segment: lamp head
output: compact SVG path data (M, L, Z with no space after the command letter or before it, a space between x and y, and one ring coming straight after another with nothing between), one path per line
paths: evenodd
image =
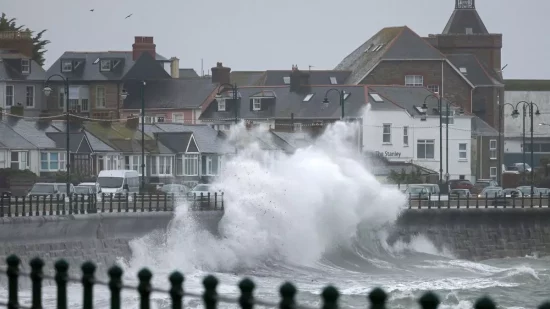
M46 86L43 90L43 91L46 96L49 96L51 94L52 90L52 88L48 86Z

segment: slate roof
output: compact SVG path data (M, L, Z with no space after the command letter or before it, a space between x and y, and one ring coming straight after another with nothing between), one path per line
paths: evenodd
M498 85L502 85L502 83L495 71L489 68L478 59L475 55L471 54L450 54L446 56L452 64L459 69L460 73L468 79L473 85L478 86ZM463 73L461 68L466 68L466 73Z
M443 34L466 34L466 28L472 28L473 34L487 34L489 33L476 9L455 9L452 14L447 23L442 33Z
M9 119L4 119L0 121L0 122L6 125L18 134L23 137L29 142L39 149L61 149L55 144L56 143L45 134L51 132L60 132L52 126L48 126L42 129L39 124L35 121L31 120L23 120L13 121ZM4 134L3 130L1 134Z
M438 50L417 34L406 26L384 28L374 35L341 61L335 68L335 70L347 70L352 72L346 82L348 84L359 84L366 76L380 61L387 60L441 60L445 59L444 55Z
M159 133L154 133L154 137L158 140L164 145L168 148L175 153L185 153L188 145L193 134L192 132L161 132Z
M36 149L37 147L31 143L22 136L14 131L7 123L2 121L0 124L0 132L2 132L0 135L0 142L5 148L12 149L20 149L25 150Z
M69 142L70 148L70 152L78 152L81 143L86 141L82 140L85 139L85 134L82 132L69 132L70 144ZM65 149L67 148L66 143L66 132L49 132L45 134L56 143L56 148Z
M92 148L96 152L106 152L113 151L126 152L138 149L141 151L141 131L128 128L123 124L113 123L108 127L106 127L102 124L98 122L85 122L82 127L87 131ZM151 151L158 151L158 147L155 142L150 147L149 144L152 139L146 132L145 137L145 148ZM101 143L107 144L102 146Z
M46 76L50 76L54 74L58 74L68 78L73 81L97 81L120 80L128 73L133 66L135 62L133 59L132 51L116 51L94 52L84 52L66 51L61 57L56 60L46 72ZM99 59L116 59L121 61L122 68L109 72L101 72L99 68L100 62L94 63ZM61 72L61 60L71 60L82 61L82 63L72 72ZM158 54L156 56L156 60L165 61L168 59ZM144 52L140 58L144 55L150 55ZM160 67L164 70L159 63Z
M426 98L434 93L422 87L409 87L396 85L390 86L372 86L368 86L369 103L372 110L401 110L405 109L410 115L419 116L420 114L416 107L421 107L425 101L428 108L427 115L440 115L434 108L437 108L438 102L435 98L432 97ZM372 94L376 93L383 99L383 102L376 102Z
M218 154L229 153L234 153L235 149L227 145L226 144L222 135L216 130L209 126L204 124L198 125L188 125L172 123L159 123L155 124L145 124L145 133L152 136L154 133L171 132L192 132L198 147L202 153L214 153Z
M348 70L344 71L334 70L311 70L307 71L302 71L309 74L309 85L332 85L331 81L331 77L335 78L337 83L333 85L339 85L344 84L352 72ZM290 77L292 70L267 70L263 75L254 85L261 86L282 86L290 84L285 82L285 77Z
M241 99L238 105L238 119L260 119L264 120L268 119L283 118L289 119L293 113L295 119L339 119L341 111L338 94L334 92L328 93L329 104L326 108L323 103L326 92L334 86L329 85L325 86L312 86L306 91L301 93L291 92L289 86L265 86L239 87L239 95ZM346 91L349 95L346 100L345 110L347 115L354 115L362 108L366 106L364 85L346 85L337 87L340 90ZM216 100L212 100L206 107L200 117L201 120L208 121L232 121L235 117L235 103L230 100L226 101L226 111L218 111L218 105ZM260 96L266 98L262 104L263 108L259 111L252 111L252 98ZM313 95L309 101L303 101L309 94Z
M498 136L499 134L497 130L492 127L480 118L476 116L475 115L472 119L471 124L471 128L472 136Z
M265 73L265 71L233 71L230 73L230 77L231 83L236 84L240 87L241 86L250 86L255 85L257 84L259 79L262 78Z
M146 108L169 108L173 109L194 108L198 108L202 105L206 98L216 90L217 84L213 84L210 79L201 78L197 79L171 79L147 81L144 91ZM141 81L131 81L125 83L125 88L129 95L124 101L123 106L124 109L141 109L141 89L143 85Z
M307 147L313 144L314 140L309 134L296 132L280 132L272 131L271 133L277 138L284 142L285 145L281 145L283 149L288 151L291 150L293 151L297 149Z
M88 141L93 152L115 152L115 149L114 149L95 136L89 132L85 130L83 124L78 126L68 126L71 132L79 133L83 133L86 137ZM51 126L60 131L61 132L65 132L65 122L61 121L54 121L56 122L51 122Z
M180 68L179 71L179 77L180 79L195 78L199 78L199 76L195 70L191 68Z
M0 80L19 81L44 81L46 76L45 70L34 60L30 60L30 65L31 65L29 74L21 74L21 59L27 59L29 58L18 53L15 53L4 50L0 50Z

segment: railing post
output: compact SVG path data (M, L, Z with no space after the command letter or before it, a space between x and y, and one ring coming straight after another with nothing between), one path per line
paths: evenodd
M96 267L93 263L88 261L81 265L82 275L82 280L81 280L83 288L83 309L93 309L93 287L95 282L95 278L94 274L95 274Z
M22 216L26 216L26 196L23 196L22 199L22 209L21 214Z
M33 216L33 196L29 196L29 216Z
M30 276L32 283L32 304L31 309L42 309L42 289L43 271L44 261L39 258L33 258L30 262L31 271Z
M174 211L175 211L176 206L176 202L175 195L174 193L171 193L171 210Z
M127 192L125 195L125 211L128 212L129 212L129 194L131 193Z
M156 193L156 210L157 212L160 211L160 194L158 193Z
M170 294L172 301L172 309L181 309L183 308L182 303L182 299L184 295L184 291L183 287L184 277L181 273L176 271L177 272L173 272L169 277L169 280L171 284L170 293Z
M5 195L1 194L0 199L0 217L4 217L4 196ZM8 199L11 199L11 197L8 197Z
M491 299L487 297L484 297L479 299L475 302L474 307L476 309L496 309L496 305L495 304Z
M122 193L116 195L117 201L117 212L120 213L122 209L121 206L121 199Z
M224 208L224 192L222 192L221 195L221 200L222 198L221 205L221 209L223 212Z
M153 208L152 207L152 195L150 194L148 194L149 206L149 212L152 212Z
M6 273L8 278L8 300L7 309L19 309L18 296L18 283L19 271L20 259L15 255L9 255L6 260L7 265L7 269Z
M110 193L109 196L110 199L109 204L109 212L112 213L113 211L113 193Z
M55 280L57 285L57 309L67 309L67 292L68 274L69 264L64 260L59 260L54 265L56 272L55 276Z
M323 299L323 304L322 309L337 309L338 307L338 299L340 294L336 288L332 286L328 286L323 289L321 295Z
M293 309L295 306L295 296L297 292L297 290L295 286L291 283L290 282L286 282L280 287L279 292L281 299L279 304L279 308L282 309Z
M101 197L101 212L104 213L105 211L105 193L102 192L101 195L102 199Z
M218 284L219 283L217 278L211 275L208 275L203 281L204 290L203 295L204 308L207 309L216 309L217 307L217 293L216 289Z
M151 283L152 273L147 268L143 268L138 274L139 283L138 287L138 291L140 295L140 309L149 309L150 307L150 296L152 289Z
M244 278L239 284L239 288L241 292L241 296L239 298L240 309L252 309L254 304L253 289L254 291L255 285L252 280L248 279L250 278Z
M371 304L370 308L373 309L385 309L385 304L387 299L387 295L383 290L379 288L376 288L370 292L368 296L368 298Z
M49 196L50 202L50 207L49 214L52 215L53 215L53 205L52 207L53 196L51 195ZM57 208L60 206L56 205L56 209Z
M435 309L439 306L440 302L439 298L434 293L430 292L426 292L418 301L422 309Z
M111 309L121 309L121 299L122 279L123 271L119 266L114 266L109 269L108 274L110 278L109 283L109 288L111 292Z
M19 198L17 195L15 198L15 208L14 213L15 217L18 217L19 200Z
M86 202L84 201L89 201L89 196L87 197L85 196L87 195L83 194L81 196L81 214L85 214L86 213L86 209L90 207L86 207ZM86 199L84 198L86 197Z
M134 191L133 196L133 212L137 212L137 195Z

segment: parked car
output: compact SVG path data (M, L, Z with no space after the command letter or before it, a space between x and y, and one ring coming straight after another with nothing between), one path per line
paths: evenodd
M37 196L46 196L57 195L57 194L61 195L66 194L66 183L35 183L27 195L28 197ZM74 193L74 187L71 183L70 188L70 194Z
M538 193L542 195L543 196L548 197L549 194L550 196L550 188L536 188L538 189Z
M506 198L517 198L521 196L521 192L519 190L512 188L507 188L503 190L503 193Z
M518 170L516 171L522 172L526 171L527 172L531 172L532 168L529 164L525 163L514 163L507 168L507 169L514 170Z
M478 179L471 190L470 191L474 194L478 195L487 187L497 187L499 186L497 182L495 180L489 179Z
M84 200L88 200L88 196L90 196L94 193L91 186L75 186L74 188L77 198L79 199L83 198Z
M487 187L482 190L478 197L486 199L492 206L507 206L508 202L505 195L503 188L499 187Z
M177 184L164 184L160 190L162 192L167 194L171 194L173 193L176 195L186 195L189 190L185 185Z
M531 195L531 186L521 186L516 188L519 192L520 191L523 197L530 197ZM533 196L535 197L539 196L539 193L538 188L534 187L533 190Z
M470 198L471 196L470 190L468 189L452 189L450 192L451 199L452 198Z
M81 183L77 186L82 186L89 187L92 191L93 194L96 194L96 201L101 201L102 196L102 192L101 187L98 182L85 182Z
M459 189L465 189L470 190L473 188L473 184L468 180L454 179L448 182L450 190Z
M415 199L428 199L429 197L429 193L428 189L424 186L420 185L409 185L405 191L404 193L410 198Z

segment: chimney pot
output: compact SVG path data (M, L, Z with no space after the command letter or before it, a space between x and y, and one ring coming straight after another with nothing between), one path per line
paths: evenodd
M176 79L179 78L179 59L176 57L172 57L170 60L171 77Z
M230 76L231 68L227 67L223 67L222 62L217 62L216 67L211 68L211 73L212 83L217 83L221 84L230 83Z
M133 59L135 61L140 57L143 52L147 52L148 53L154 58L156 58L156 44L155 46L153 37L136 36L135 39L135 43L132 45Z

